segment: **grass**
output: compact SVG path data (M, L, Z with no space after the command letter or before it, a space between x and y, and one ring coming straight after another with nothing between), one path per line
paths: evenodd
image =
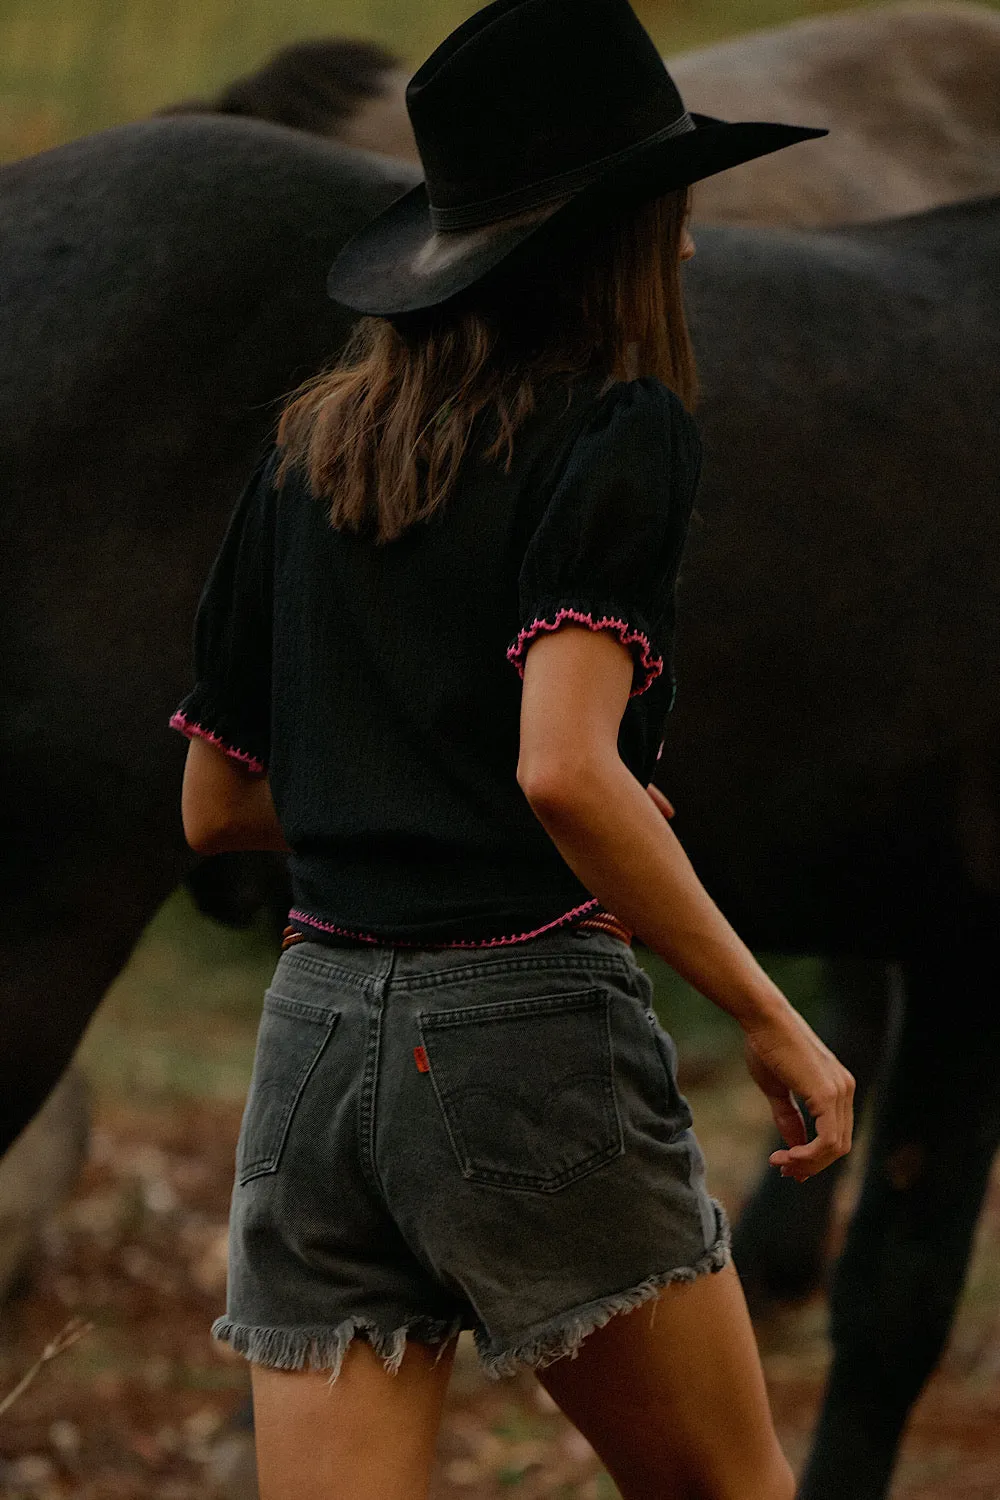
M407 63L416 64L455 26L479 7L476 0L340 0L336 7L327 0L173 0L168 6L161 0L0 0L0 160L10 160L94 130L140 117L169 102L213 92L235 76L257 66L273 49L308 36L334 34L372 38L390 47ZM636 0L636 10L665 53L708 43L733 34L850 6L850 0Z
M231 931L200 915L185 892L179 891L167 901L141 939L129 963L108 994L83 1043L80 1058L98 1093L157 1103L187 1097L242 1099L249 1079L257 1018L263 993L272 974L276 953L264 921L248 932Z

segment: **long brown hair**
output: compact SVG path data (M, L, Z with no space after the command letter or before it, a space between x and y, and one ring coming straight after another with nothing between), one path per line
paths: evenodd
M599 372L613 381L655 375L690 407L697 395L697 379L680 286L680 252L690 193L685 188L658 198L567 247L508 271L459 302L423 316L397 320L362 318L336 366L298 390L283 412L278 431L282 479L294 466L305 474L314 493L328 500L331 524L340 530L371 530L379 542L392 541L445 504L453 488L475 419L488 407L495 411L496 435L485 456L511 463L515 432L534 408L537 384L548 377Z

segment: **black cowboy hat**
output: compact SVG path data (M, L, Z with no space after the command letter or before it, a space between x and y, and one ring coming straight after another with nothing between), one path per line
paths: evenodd
M344 246L329 275L328 289L332 298L361 313L392 316L434 307L472 286L547 225L611 214L826 131L774 123L734 123L687 112L672 78L627 0L495 0L452 33L412 77L405 93L426 180L400 198Z

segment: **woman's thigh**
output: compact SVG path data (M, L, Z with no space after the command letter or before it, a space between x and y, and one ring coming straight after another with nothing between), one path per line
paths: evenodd
M285 1371L257 1365L251 1366L260 1500L396 1500L421 1500L426 1495L444 1399L455 1354L456 1339L441 1347L408 1341L399 1370L392 1374L368 1344L355 1339L347 1350L339 1373L333 1384L325 1371Z
M794 1480L777 1442L751 1323L735 1268L730 1266L692 1282L667 1285L654 1299L629 1312L616 1315L584 1341L575 1358L563 1358L536 1372L543 1386L594 1447L627 1500L793 1500Z

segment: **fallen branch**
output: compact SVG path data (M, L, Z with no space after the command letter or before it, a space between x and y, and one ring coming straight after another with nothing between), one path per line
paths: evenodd
M41 1370L43 1366L63 1353L93 1329L94 1325L79 1318L74 1318L69 1321L49 1344L45 1346L41 1355L12 1390L0 1402L0 1416L6 1413L31 1384Z

